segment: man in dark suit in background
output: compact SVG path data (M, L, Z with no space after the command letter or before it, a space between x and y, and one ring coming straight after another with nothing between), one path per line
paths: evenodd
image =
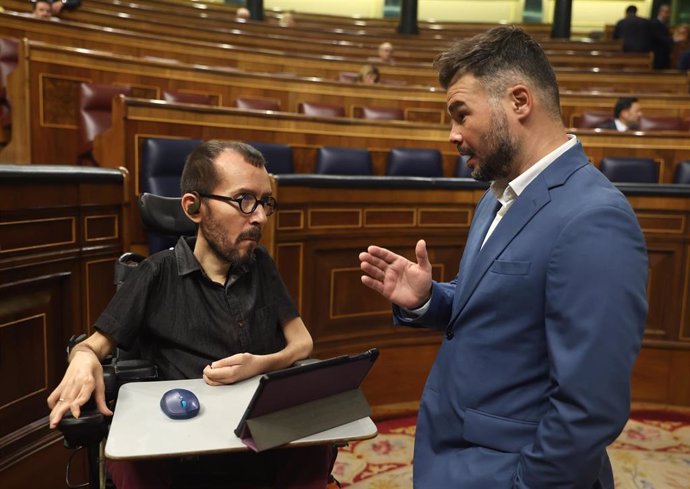
M674 39L669 29L668 24L670 19L671 9L669 4L661 4L659 8L657 17L651 21L652 43L652 50L654 54L653 69L671 69L671 64L670 58L674 43Z
M623 39L623 52L650 52L652 48L652 36L650 20L637 16L637 6L631 5L626 8L626 16L616 24L613 35L613 39Z

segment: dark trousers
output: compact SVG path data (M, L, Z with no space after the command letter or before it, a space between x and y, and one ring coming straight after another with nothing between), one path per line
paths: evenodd
M332 446L313 446L308 447L277 449L260 453L244 452L177 459L158 459L135 461L107 460L106 465L109 473L117 489L186 489L207 488L242 489L246 488L315 489L325 489L337 455L337 449Z

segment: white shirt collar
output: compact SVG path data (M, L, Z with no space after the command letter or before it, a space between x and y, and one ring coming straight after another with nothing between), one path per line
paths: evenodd
M575 135L567 134L569 140L539 160L525 171L509 182L505 189L501 188L495 181L491 183L491 190L503 206L510 203L520 195L529 184L555 160L575 145L577 141Z
M618 119L616 118L614 121L616 128L619 131L626 131L629 129L628 126Z

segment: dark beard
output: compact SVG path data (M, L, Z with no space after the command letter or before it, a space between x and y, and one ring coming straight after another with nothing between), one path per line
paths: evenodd
M510 174L513 168L513 164L518 148L511 139L508 129L507 119L504 113L497 110L492 112L492 121L489 135L484 138L485 146L490 149L488 155L478 164L474 168L471 175L475 180L487 182L506 179Z
M242 256L238 251L237 244L246 239L252 239L258 243L261 238L261 232L258 227L252 228L240 234L235 241L234 245L229 249L225 249L215 238L221 234L221 232L212 220L205 224L203 222L201 226L201 231L211 250L217 258L235 266L246 266L252 264L255 260L255 253L253 249ZM209 213L209 220L213 218Z

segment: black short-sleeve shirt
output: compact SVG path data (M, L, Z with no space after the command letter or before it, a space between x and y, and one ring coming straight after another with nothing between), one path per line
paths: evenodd
M225 286L212 282L203 271L193 254L194 238L180 238L174 248L156 253L138 265L95 323L95 328L110 337L123 349L129 350L138 344L142 357L158 365L160 379L167 380L202 377L204 367L214 361L238 353L267 354L276 352L284 348L286 344L281 325L299 315L277 271L274 262L262 246L256 248L254 262L240 269L231 266Z

